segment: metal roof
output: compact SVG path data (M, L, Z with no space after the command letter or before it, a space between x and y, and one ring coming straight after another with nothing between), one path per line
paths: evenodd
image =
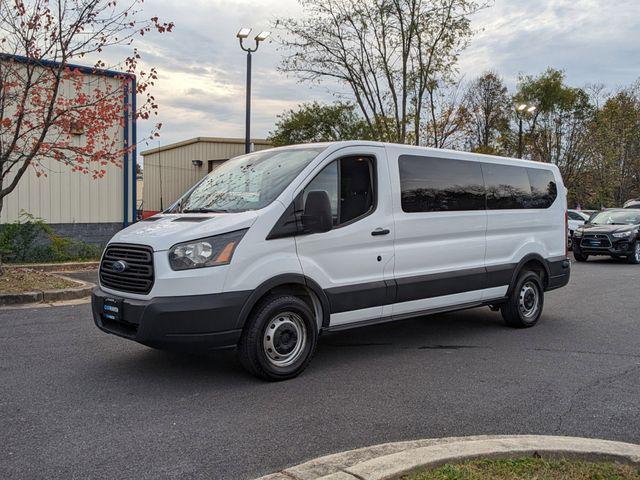
M140 152L142 156L148 155L160 152L174 149L196 143L215 143L238 144L244 144L245 140L244 138L207 137L196 137L191 139L186 140L158 147ZM271 143L265 139L251 139L251 143L259 145L270 145Z

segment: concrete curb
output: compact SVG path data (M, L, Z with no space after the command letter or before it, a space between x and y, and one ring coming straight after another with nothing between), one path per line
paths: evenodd
M62 275L56 275L77 284L78 286L64 289L48 290L42 291L26 292L14 294L0 294L0 307L13 306L17 306L25 304L58 302L78 299L90 296L92 290L95 286L93 283L85 282Z
M396 480L403 476L425 468L434 468L445 463L454 463L477 458L500 458L538 454L548 457L560 457L590 460L608 460L640 466L640 445L605 440L573 437L522 435L511 436L484 436L443 438L391 443L358 449L318 458L261 478L256 480Z
M75 271L89 269L99 269L100 261L85 261L83 262L48 263L34 264L5 264L4 268L28 268L30 269L48 272L52 272Z

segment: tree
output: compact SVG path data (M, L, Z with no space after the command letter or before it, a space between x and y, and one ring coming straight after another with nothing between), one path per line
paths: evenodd
M279 115L273 132L269 134L269 139L274 146L281 146L301 143L364 139L371 139L371 133L368 125L355 111L355 105L349 103L337 102L331 105L323 105L317 102L299 105L297 110L290 109Z
M590 102L589 96L585 90L565 85L563 71L548 69L539 76L525 76L520 78L517 92L514 98L514 103L532 103L536 105L535 113L527 118L528 128L526 139L530 156L533 160L553 163L557 165L562 173L564 181L570 191L571 201L575 201L575 196L584 187L583 176L589 165L590 153L588 126L594 110Z
M158 106L148 89L157 79L155 68L145 72L138 69L140 54L134 49L119 64L126 73L118 77L119 86L99 81L88 82L79 70L71 66L73 61L81 61L84 57L97 58L104 50L131 48L134 39L152 31L163 33L172 30L174 24L161 22L157 17L142 19L141 0L130 0L121 4L111 0L0 0L0 23L2 52L0 56L0 212L5 197L14 191L28 169L33 168L38 176L47 175L40 163L46 158L67 164L71 170L101 178L106 172L104 168L109 163L119 165L124 151L134 145L123 147L111 132L134 114L130 111L123 111L122 98L126 88L131 88L132 75L137 74L136 94L144 94L135 113L137 118L148 119ZM98 59L94 68L105 68L107 63ZM79 142L74 134L82 131L83 140Z
M427 102L426 114L422 129L422 135L418 144L435 148L453 148L461 147L464 143L466 130L469 120L469 114L462 100L461 83L449 82L438 82L434 80L428 85L426 94Z
M600 109L598 109L589 125L589 136L592 153L593 203L598 205L621 206L626 200L640 196L640 81L629 88L620 91L606 100Z
M469 16L485 5L483 0L299 0L306 14L303 18L285 19L281 24L284 31L282 42L285 53L281 66L282 71L295 74L302 81L332 81L349 88L362 115L377 139L404 143L410 140L418 144L421 138L427 89L451 78L460 52L466 47L472 33Z
M470 83L464 97L464 103L468 116L469 147L474 151L494 154L500 152L499 139L502 133L508 129L511 109L511 101L505 84L497 73L489 71L484 73Z

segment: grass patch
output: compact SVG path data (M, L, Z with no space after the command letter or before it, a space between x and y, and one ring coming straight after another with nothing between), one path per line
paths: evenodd
M39 271L22 268L6 268L3 275L0 278L0 294L5 293L20 293L38 291L61 289L80 286L79 284L54 275Z
M402 480L569 480L640 480L640 468L609 462L591 462L565 459L559 460L540 458L528 457L526 458L490 460L476 460L464 462L457 464L446 464L435 469L408 476L404 476Z

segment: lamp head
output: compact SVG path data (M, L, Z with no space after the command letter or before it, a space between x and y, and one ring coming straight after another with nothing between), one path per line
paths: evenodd
M270 36L271 32L267 31L261 31L255 38L255 40L258 42L263 41Z
M241 28L237 33L237 38L242 39L247 39L250 34L252 29L250 28Z

